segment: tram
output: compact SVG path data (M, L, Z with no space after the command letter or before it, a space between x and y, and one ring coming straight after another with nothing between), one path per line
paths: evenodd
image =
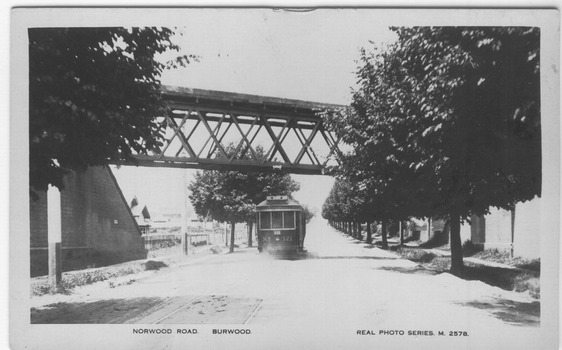
M276 251L291 252L303 251L303 244L306 232L306 220L303 208L298 202L287 196L268 196L265 200L256 206L256 215L258 248L259 252L266 251Z

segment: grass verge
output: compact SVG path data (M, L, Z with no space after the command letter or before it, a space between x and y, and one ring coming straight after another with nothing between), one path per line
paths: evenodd
M141 260L121 264L92 269L64 273L61 282L58 286L53 286L49 283L48 279L44 277L36 279L36 281L32 281L31 290L31 296L37 296L48 294L70 294L73 288L91 284L107 280L111 278L119 277L134 274L145 271L152 270L158 270L169 265L166 262L150 260L147 261Z
M520 258L510 258L508 253L502 253L495 250L485 250L472 256L478 259L500 263L515 267L516 268L506 268L491 266L465 261L464 274L463 279L470 280L478 280L491 285L507 290L519 292L524 292L528 291L533 298L540 298L540 260L528 260ZM431 270L438 272L449 272L450 268L450 257L439 256L433 253L420 248L399 247L394 249L400 256L407 259L418 263L425 268Z

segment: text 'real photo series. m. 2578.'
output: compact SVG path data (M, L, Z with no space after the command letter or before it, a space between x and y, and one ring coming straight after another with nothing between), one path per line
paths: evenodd
M551 69L542 64L547 30L531 20L530 25L404 25L383 20L376 10L328 9L293 11L267 9L182 9L192 24L161 26L27 26L29 116L29 194L28 271L30 324L129 324L126 333L135 340L153 335L199 339L235 335L250 342L263 336L258 329L296 330L298 337L275 341L276 346L309 344L315 337L333 345L355 344L359 348L402 344L429 347L444 341L455 346L527 346L544 334L548 291L544 290L545 243L553 234L544 222L552 185L544 178L551 117L545 115L544 74ZM491 328L498 338L490 343Z

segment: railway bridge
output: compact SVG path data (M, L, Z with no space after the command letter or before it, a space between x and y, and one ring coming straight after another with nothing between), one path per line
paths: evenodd
M325 128L321 118L316 113L323 110L333 110L344 106L339 105L209 90L164 86L160 89L167 106L165 115L157 118L161 133L166 137L163 145L146 154L136 154L137 166L168 167L232 170L272 171L278 169L289 173L302 174L323 174L326 167L338 165L341 152L339 146L340 140L330 131Z

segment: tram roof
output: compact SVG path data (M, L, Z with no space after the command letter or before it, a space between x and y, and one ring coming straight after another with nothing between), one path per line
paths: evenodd
M287 198L283 199L278 199L270 200L272 199L267 199L260 203L256 207L256 211L282 210L291 210L302 211L302 206L295 200L291 198Z

